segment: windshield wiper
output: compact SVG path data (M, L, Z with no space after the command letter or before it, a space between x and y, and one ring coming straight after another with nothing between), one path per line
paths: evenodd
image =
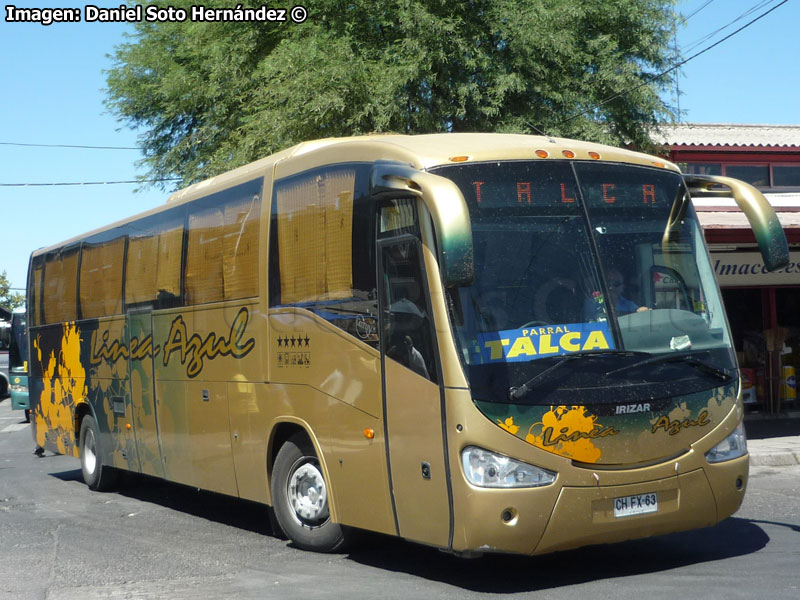
M722 381L727 382L734 378L728 369L721 368L690 355L664 355L654 356L613 370L603 374L607 376L623 372L643 365L652 364L663 362L680 362L692 366L705 373L715 377Z
M571 360L579 358L605 356L611 355L618 356L634 356L641 355L641 352L636 352L620 350L607 350L605 351L586 352L580 353L568 354L546 369L537 374L531 379L519 387L511 387L509 390L509 400L514 401L519 400L533 390L534 386L549 377L552 373Z

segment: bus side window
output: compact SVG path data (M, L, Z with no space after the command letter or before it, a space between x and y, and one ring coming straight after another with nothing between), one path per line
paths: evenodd
M69 321L75 321L77 317L77 271L79 251L79 247L75 247L47 255L46 259L43 296L44 308L44 323L59 323Z
M43 309L43 297L42 292L45 260L43 254L33 258L31 267L30 278L31 280L29 290L30 297L27 303L31 317L30 322L31 326L43 324L43 319L42 315Z
M297 306L310 311L375 349L378 345L376 273L371 205L369 198L369 165L333 165L281 179L275 183L270 220L269 247L269 306Z
M186 305L191 305L252 297L258 295L258 243L261 187L264 183L258 179L205 198L189 210L185 274Z
M156 308L170 308L181 304L181 267L184 233L184 215L181 210L159 215L157 220L145 223L131 230L127 254L127 267L125 273L125 302L127 306L148 304Z
M81 252L80 277L80 292L81 314L82 318L93 318L122 313L122 284L123 262L125 247L125 237L122 235L110 241L98 243L90 243L84 242Z
M192 211L189 216L185 274L186 300L187 305L193 305L223 300L222 245L223 212L218 208L212 207L201 211Z

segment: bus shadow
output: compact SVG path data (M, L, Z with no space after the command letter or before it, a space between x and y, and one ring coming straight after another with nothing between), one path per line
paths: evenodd
M544 590L623 577L656 573L687 566L752 554L764 548L771 540L759 524L780 525L784 524L732 517L711 528L607 545L599 545L534 557L503 554L486 554L476 559L466 559L394 537L364 531L358 538L358 543L343 559L374 568L406 574L475 592L510 593ZM260 535L272 535L267 508L263 505L142 475L126 474L117 493L131 499L153 504ZM54 477L66 482L83 482L80 469L50 473ZM800 528L786 525L799 533Z
M263 535L271 535L268 518L267 509L265 505L218 493L203 490L143 475L126 473L118 492L126 497L150 503L229 526Z
M68 470L70 471L54 472L50 473L51 476L65 482L69 482L74 481L83 482L81 469Z
M765 547L771 538L753 521L737 518L730 518L712 528L614 544L593 546L534 557L487 554L478 559L464 559L393 538L386 538L382 543L365 545L350 554L349 559L372 567L404 573L476 592L509 593L543 590L622 577L655 573L695 564L751 554Z
M134 473L124 473L119 488L114 492L131 499L156 505L225 525L264 535L271 535L267 510L265 505L233 497ZM54 472L50 475L65 482L77 481L84 484L81 469L59 472Z

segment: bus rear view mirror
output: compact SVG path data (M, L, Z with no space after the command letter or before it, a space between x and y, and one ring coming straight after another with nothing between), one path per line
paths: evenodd
M432 218L435 232L439 266L444 287L457 287L470 285L473 281L474 275L472 232L469 213L466 203L458 187L451 180L415 169L407 164L388 161L377 161L372 170L370 185L372 197L376 199L404 197L420 197L427 208Z
M789 251L786 236L774 210L761 192L748 183L728 177L689 174L684 176L692 198L733 198L748 219L756 239L767 271L774 271L786 266L789 261Z

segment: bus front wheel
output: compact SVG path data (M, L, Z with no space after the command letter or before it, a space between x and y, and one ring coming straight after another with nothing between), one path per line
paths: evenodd
M303 435L294 435L280 449L276 457L271 484L274 513L280 527L289 539L299 548L319 552L334 552L342 550L345 545L345 532L342 526L330 520L327 485L324 479L319 461L309 440Z
M80 430L79 439L80 458L83 478L90 490L97 491L109 491L115 488L119 479L119 472L103 463L102 455L99 444L99 430L96 422L92 416L88 415L82 419Z

